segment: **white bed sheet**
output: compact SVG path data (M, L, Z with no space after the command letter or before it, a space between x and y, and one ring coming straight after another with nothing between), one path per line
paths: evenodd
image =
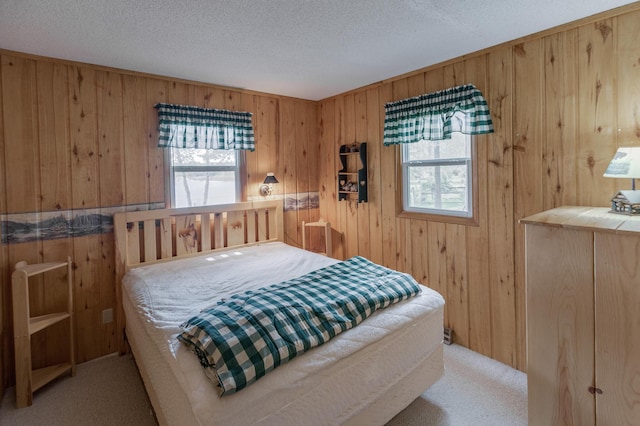
M127 322L127 334L147 386L154 390L151 398L161 423L174 424L222 424L226 425L267 424L338 424L346 421L367 407L370 402L383 397L384 392L441 347L444 301L438 293L425 287L419 296L377 312L357 327L342 334L331 341L285 364L236 394L218 398L215 386L206 376L195 355L176 339L181 323L216 301L240 291L267 286L337 262L332 259L280 243L268 243L259 245L132 269L123 280L123 301Z

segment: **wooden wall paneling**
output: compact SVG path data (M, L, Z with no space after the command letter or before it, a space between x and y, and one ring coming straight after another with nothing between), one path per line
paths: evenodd
M5 148L5 158L6 176L11 178L5 186L8 213L34 212L39 210L40 180L38 141L37 83L35 61L3 55L1 58L3 94L3 105Z
M514 194L515 244L515 290L516 340L516 365L523 369L526 364L526 299L525 285L524 226L518 223L519 219L544 210L543 192L544 172L543 148L545 144L543 131L542 133L544 96L544 44L542 39L538 39L514 46L513 52L514 68L514 147Z
M428 222L420 220L411 220L409 223L411 237L410 244L411 242L410 252L412 268L411 274L419 283L430 287L429 273L428 269L429 263L429 248L428 229Z
M343 204L345 205L343 226L343 230L345 235L345 258L349 258L357 255L360 241L359 235L359 204L356 196L349 196ZM349 94L345 96L344 103L344 143L349 144L356 142L356 127L355 94ZM348 161L354 161L357 165L360 158L348 158Z
M449 327L453 329L455 334L455 342L469 348L469 297L466 248L466 225L446 224L445 231L446 242L447 293L447 299L448 319Z
M318 193L319 189L320 169L319 163L321 150L320 145L317 125L318 121L317 104L313 102L304 101L305 121L304 128L307 141L306 152L302 166L307 172L309 197L314 193ZM320 212L318 207L314 207L310 204L307 210L309 222L314 222L320 219ZM316 231L315 238L311 241L320 251L325 252L324 243L324 234ZM300 164L297 169L300 170Z
M320 199L319 213L321 217L331 223L332 229L332 249L333 257L340 258L337 253L339 248L342 252L341 234L339 225L337 222L337 207L339 203L337 201L337 172L340 167L338 164L338 150L335 141L336 137L335 122L335 100L328 100L320 103L318 107L319 134L319 138L321 146L319 171L320 179L319 195Z
M396 204L396 157L397 147L393 146L381 146L380 151L380 197L379 201L381 208L381 225L382 245L383 265L390 268L395 268L397 264L396 255L396 239L395 226ZM387 83L379 87L379 102L381 106L379 114L379 123L383 129L385 112L384 107L385 104L394 100L393 83Z
M40 61L36 63L38 100L38 126L40 159L39 166L40 173L41 203L43 211L67 210L71 208L71 152L69 144L70 135L69 126L69 115L68 68L63 64ZM65 311L66 306L60 308Z
M101 235L91 235L75 238L73 242L73 260L76 267L74 275L75 334L77 345L77 355L76 362L81 363L96 358L102 355L101 333L96 331L96 327L100 329L101 321L100 286L102 267L102 251L101 247L102 239Z
M543 132L543 210L565 205L577 205L576 179L577 163L579 145L577 131L577 113L575 100L578 90L576 77L578 73L576 58L577 44L577 33L575 29L552 35L544 38L544 94L543 121L542 126Z
M305 158L308 169L308 176L309 192L319 192L320 166L319 162L321 150L317 126L318 118L318 109L316 103L309 102L305 102L306 122L305 127L308 141L307 148L307 153Z
M466 236L465 227L459 225L445 224L446 249L445 253L447 273L446 275L447 315L449 327L454 330L454 340L465 347L469 347L469 312L467 258ZM465 75L465 66L464 61L459 61L443 67L443 89L454 87L464 84L468 81Z
M195 93L190 89L190 85L184 83L173 81L169 81L166 88L166 102L173 104L188 105L192 104L195 97Z
M607 206L612 195L620 188L616 179L604 178L602 176L615 152L615 143L617 131L616 122L617 106L614 95L616 77L615 42L614 19L608 19L578 28L578 70L579 90L577 99L579 115L579 133L580 147L578 169L578 186L589 190L580 191L577 201L578 205Z
M366 91L366 105L367 125L366 129L368 172L368 193L369 227L368 234L370 257L372 261L380 264L384 263L383 251L382 228L382 206L380 194L382 185L381 178L381 163L382 135L383 129L381 119L381 114L384 114L384 107L380 104L378 88L371 88Z
M367 139L368 133L367 96L367 92L363 90L356 93L354 100L355 130L355 140L358 142L367 142L367 158L368 168L370 168L368 161L370 154L368 148L373 144ZM358 239L357 254L364 257L371 259L371 242L369 238L370 224L370 211L371 199L366 202L357 204L358 216ZM361 183L357 182L358 186Z
M449 311L448 307L447 280L447 256L446 227L444 223L430 221L426 223L426 229L428 241L427 247L425 248L428 252L427 257L428 265L427 269L429 286L443 296L446 302L444 316L444 326L450 327L448 315Z
M223 108L229 110L236 111L240 111L241 93L233 90L222 90L223 98L224 96ZM213 89L213 92L221 91Z
M295 114L296 106L292 100L282 100L279 104L281 118L279 123L280 127L279 132L280 137L279 142L281 149L278 151L281 157L279 162L284 165L282 174L275 174L279 181L280 193L287 197L287 193L294 197L297 191L296 180L296 158L298 148L303 148L298 145L303 142L296 138L296 119ZM284 219L285 243L295 246L301 246L301 239L297 238L300 226L297 210L283 211ZM277 190L274 185L274 192Z
M100 180L99 178L100 201L99 205L103 207L110 206L121 206L125 201L124 192L125 170L124 172L123 117L122 80L121 75L113 72L96 72L97 103L98 145Z
M284 168L280 161L278 148L279 134L279 100L275 98L265 97L260 96L256 98L256 111L254 123L256 135L256 149L259 153L257 168L258 183L262 183L265 177L268 172L273 172L277 178L279 176L284 176ZM279 188L276 184L274 188L274 194L283 194L283 188Z
M465 66L464 61L457 61L443 67L444 89L457 86L464 84L469 81L465 76Z
M7 244L0 244L0 401L4 395L4 389L7 385L7 375L5 371L6 358L5 354L9 349L8 336L7 317L11 314L7 308L10 298L10 274L8 264ZM0 57L0 167L0 186L3 190L0 193L0 215L6 214L6 191L5 191L7 179L6 174L4 129L3 104L2 75L3 61ZM5 229L0 228L0 238Z
M476 166L477 207L478 215L476 219L478 226L468 226L466 230L466 245L468 281L469 319L469 347L486 356L491 356L491 297L489 281L489 235L488 204L489 192L494 189L488 187L488 148L490 135L478 135L473 138L477 158ZM469 82L473 83L484 95L487 91L487 57L484 55L465 60L465 74Z
M244 174L242 177L244 184L242 196L242 201L247 200L251 197L257 197L259 194L259 186L264 179L264 175L260 181L260 177L257 172L258 158L258 153L255 151L243 151L241 155L242 160L244 163ZM256 117L255 112L257 111L256 100L257 96L243 93L240 102L242 110L253 113L252 120L255 129Z
M282 163L286 169L293 172L293 185L291 185L291 192L286 190L286 193L292 193L298 198L309 192L309 170L308 151L310 142L307 127L311 122L307 123L307 118L306 103L302 101L293 101L294 106L292 120L294 124L293 149L288 157L284 156L288 161ZM297 216L295 222L296 236L296 246L302 247L302 230L301 225L302 221L311 222L308 207L302 208L299 206L296 210ZM317 236L311 235L311 242L317 241ZM281 114L281 122L286 118Z
M115 251L115 238L113 233L102 233L100 236L100 242L101 258L99 262L100 267L98 272L100 277L99 286L99 295L100 305L97 313L99 322L94 325L99 326L100 334L100 352L98 356L115 352L119 349L118 345L122 338L116 326L115 317L116 311L118 307L116 301L116 289L114 283L116 282ZM107 309L112 309L113 322L102 323L102 313Z
M488 150L489 163L487 185L492 190L488 192L489 244L489 265L490 269L492 358L509 365L516 366L516 321L514 294L515 283L514 270L514 240L513 185L512 106L513 98L512 87L513 71L512 67L513 61L510 49L501 49L488 54L488 88L485 95L490 108L495 132L488 136Z
M334 109L334 135L333 142L330 147L334 154L335 158L335 166L333 171L336 175L337 180L337 171L342 167L339 158L339 148L342 144L349 143L345 138L345 119L344 115L345 105L344 97L340 97L335 100ZM347 233L345 222L346 222L346 206L349 201L338 201L336 196L336 208L335 225L333 225L339 234L339 238L336 238L333 242L335 250L333 252L335 258L340 259L347 259L346 243Z
M616 90L617 110L617 140L618 146L640 146L640 46L638 42L640 38L640 10L617 17L617 24L617 86ZM628 182L613 179L617 188L628 188Z
M69 66L68 71L69 75L70 119L72 164L72 204L74 209L95 208L99 206L99 180L98 158L99 154L96 109L96 71L91 68L84 68L77 66Z
M100 186L98 158L99 154L96 92L97 86L96 73L95 69L69 65L70 124L72 161L72 207L79 210L73 214L77 217L89 212L85 209L99 207L99 190ZM100 294L102 251L101 253L101 235L91 235L74 239L74 251L73 258L77 268L74 279L76 319L77 353L77 361L81 362L101 356L101 335L85 324L99 326L101 317Z
M138 76L123 75L122 79L123 145L122 159L124 168L124 187L125 203L129 205L150 203L150 162L152 157L149 152L150 146L148 142L151 138L148 131L149 127L148 121L150 113L149 109L156 111L147 101L147 80Z
M146 116L146 142L148 154L148 169L149 193L148 198L149 202L165 202L167 207L169 207L170 198L165 190L165 177L169 174L168 165L165 171L165 157L168 150L157 147L158 141L158 120L157 111L154 107L155 104L162 102L167 102L168 81L146 78L146 103L141 104Z
M256 96L256 110L254 116L254 126L256 149L256 162L254 172L259 186L264 181L265 177L268 172L273 172L278 179L282 179L285 173L283 164L281 162L278 144L280 137L279 133L280 131L279 99L263 96ZM276 184L273 191L275 196L284 194L284 185Z
M396 264L395 268L404 272L410 272L410 264L407 266L407 251L410 246L410 240L407 245L407 224L410 220L403 218L399 218L395 215L401 209L401 205L396 197L397 192L402 190L400 183L398 185L394 192L394 198L393 202L395 206L394 216L396 240ZM396 101L410 97L408 79L404 79L393 82L393 100ZM393 168L389 169L395 172L398 168L399 161L399 157L395 157ZM395 148L398 156L400 155L399 148Z
M382 186L380 169L382 169L381 162L382 138L382 126L384 118L384 106L380 102L380 96L378 88L367 89L367 107L366 111L367 117L367 162L369 166L367 171L368 187L369 190L367 195L369 202L369 252L372 261L380 264L384 264L384 248L382 240L382 207L381 190Z
M44 275L43 300L43 306L46 300L47 309L41 313L59 312L66 311L68 307L67 268L61 268L48 272ZM43 331L46 343L40 347L43 351L46 365L52 365L69 361L69 326L68 322L62 322L59 326L49 327ZM64 239L44 240L40 262L51 262L64 261L73 254L73 240L69 238Z
M543 158L545 162L544 167L543 182L544 210L563 205L577 205L576 176L579 146L578 135L578 121L576 100L578 89L578 65L576 56L577 50L577 30L569 30L544 38L544 79L545 89L544 98L545 102L543 128L545 132Z

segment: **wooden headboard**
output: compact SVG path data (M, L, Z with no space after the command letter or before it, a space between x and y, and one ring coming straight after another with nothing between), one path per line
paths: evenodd
M114 222L116 269L117 329L122 335L118 336L118 341L122 343L120 353L127 351L124 336L125 319L122 304L121 282L126 272L133 267L168 261L234 247L253 245L258 243L284 240L283 221L283 200L273 200L188 208L164 209L115 213Z

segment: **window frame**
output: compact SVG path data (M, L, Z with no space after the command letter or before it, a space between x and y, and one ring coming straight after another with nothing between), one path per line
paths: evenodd
M404 202L408 189L405 184L403 157L403 144L396 145L396 216L402 218L458 224L474 226L479 226L478 211L478 167L476 141L477 137L474 135L469 135L470 151L469 166L470 170L468 175L471 182L469 190L470 203L469 216L458 214L449 214L444 211L440 213L432 212L421 212L406 210ZM451 164L451 160L428 160L442 165ZM465 162L468 160L457 160L453 162Z
M172 208L176 208L175 195L175 178L176 172L199 172L222 171L235 171L235 203L240 202L244 200L246 196L245 190L246 186L246 162L244 150L234 150L236 157L236 166L217 166L213 165L195 166L174 166L172 151L174 149L192 149L190 148L175 148L171 147L166 149L165 158L165 164L168 164L167 171L165 175L166 186L168 190L166 196L168 203ZM211 206L220 204L206 204Z

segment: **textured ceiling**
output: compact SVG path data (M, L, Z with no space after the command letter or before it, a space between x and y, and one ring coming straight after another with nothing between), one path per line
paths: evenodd
M58 58L314 100L321 99L584 17L630 3L625 0L107 0L0 0L0 48Z

